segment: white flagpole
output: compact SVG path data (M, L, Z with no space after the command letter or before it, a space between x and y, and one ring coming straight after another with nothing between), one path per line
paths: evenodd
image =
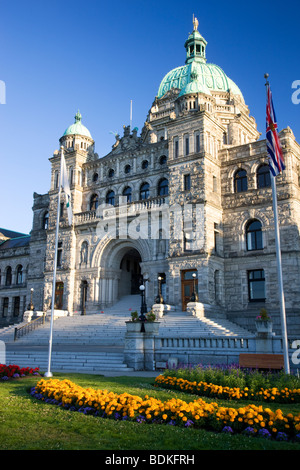
M62 175L62 163L63 147L61 147L61 161L59 181L59 187L57 205L57 217L56 224L55 247L54 266L53 275L52 296L51 309L50 332L49 342L48 365L48 369L44 376L47 377L52 377L53 375L51 372L51 361L52 349L53 327L54 307L55 301L56 279L57 260L58 242L59 225L60 215L60 201L61 197Z
M132 131L132 101L131 99L130 106L130 131Z
M283 345L284 361L285 372L288 374L290 373L288 347L287 330L286 323L285 302L283 286L282 269L281 257L280 236L278 218L277 194L276 183L276 177L270 170L271 184L272 188L273 208L274 218L275 236L276 250L277 270L278 280L279 294L280 308L281 328ZM269 74L265 74L264 76L266 80L266 86L269 87L269 82L268 80ZM267 141L265 145L268 145Z
M279 289L280 310L281 322L282 339L283 343L284 361L285 371L288 375L290 372L289 359L288 348L287 331L286 324L285 301L284 295L282 273L281 257L280 238L278 219L277 196L276 184L276 180L270 171L271 179L273 202L274 221L275 229L276 255L277 261L277 269Z

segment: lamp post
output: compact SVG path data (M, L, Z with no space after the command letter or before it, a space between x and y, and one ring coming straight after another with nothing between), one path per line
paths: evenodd
M158 294L155 300L155 303L159 304L163 304L164 302L164 300L161 293L161 285L162 277L160 276L158 276Z
M198 295L196 291L196 280L197 274L195 273L192 274L193 280L193 291L190 301L193 302L198 302Z
M28 306L28 310L34 311L32 310L34 310L33 299L33 294L34 290L32 287L30 291L31 292L30 299L30 304Z
M142 323L141 330L141 332L145 332L144 323L146 319L145 314L147 311L147 307L145 301L145 287L142 283L139 288L141 293L141 303L140 314L139 318Z

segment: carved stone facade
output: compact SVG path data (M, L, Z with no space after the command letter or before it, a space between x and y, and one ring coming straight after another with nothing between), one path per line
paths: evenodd
M186 42L187 56L185 66L175 69L165 76L139 136L137 129L124 126L123 136L117 135L110 154L100 157L95 151L95 144L88 130L82 125L79 113L75 116L75 122L60 139L69 173L74 218L72 228L68 224L66 208L61 206L57 269L57 286L56 307L71 312L98 312L112 305L124 295L138 294L141 281L145 283L147 306L153 305L158 289L158 276L162 277L162 291L165 303L183 311L196 286L203 315L224 316L253 330L253 320L263 305L279 321L279 311L272 198L265 140L260 140L260 134L238 87L216 66L206 63L205 39L195 29ZM277 186L284 284L288 322L298 323L300 273L299 218L300 189L299 185L300 147L288 127L280 132L286 168L283 174L277 177ZM48 310L51 302L59 174L61 150L56 150L51 159L51 188L46 195L34 195L33 224L30 243L25 251L27 271L27 299L33 286L35 307L39 310ZM5 272L9 254L4 244L0 246L1 273ZM3 313L3 298L8 296L2 274L1 291L1 308ZM21 253L16 253L16 259L10 263L15 266Z

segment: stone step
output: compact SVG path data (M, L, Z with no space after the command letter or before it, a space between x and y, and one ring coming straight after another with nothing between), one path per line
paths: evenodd
M72 352L64 351L58 352L52 351L51 358L51 370L58 372L60 371L89 372L112 371L120 371L127 372L133 370L123 363L123 353L111 353L95 352L91 353L87 352ZM7 351L6 356L6 364L16 364L22 367L39 367L42 372L48 369L48 352L46 351L27 352L23 351Z

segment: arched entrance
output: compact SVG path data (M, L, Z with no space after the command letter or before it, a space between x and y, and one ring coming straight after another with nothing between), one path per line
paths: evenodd
M120 270L121 270L119 286L119 297L122 297L126 295L134 295L139 294L139 287L142 282L142 277L140 264L142 260L139 252L135 249L129 249L127 253L123 257L120 264Z
M93 267L97 268L99 277L97 282L99 295L98 300L99 304L102 308L112 306L124 296L140 294L139 286L143 278L149 278L148 274L145 270L145 262L151 259L151 253L148 241L141 239L136 240L128 239L124 240L120 239L108 239L102 238L99 243L95 251L92 262Z

